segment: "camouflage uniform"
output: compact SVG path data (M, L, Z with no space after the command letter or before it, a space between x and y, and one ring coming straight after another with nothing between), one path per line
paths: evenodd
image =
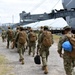
M70 52L64 50L63 59L64 67L66 74L67 75L72 75L73 65L74 59L70 56ZM61 58L62 56L62 46L63 42L67 41L69 39L64 35L61 37L60 37L58 45L58 52L60 56Z
M42 41L43 37L41 33L40 36L38 38L38 47L40 48L39 51L40 54L42 58L42 62L43 66L47 66L47 61L49 53L49 47L46 47L42 45Z
M29 42L31 41L28 42L29 50L28 54L30 55L32 51L34 57L35 54L36 42Z
M28 42L29 50L28 54L30 55L32 51L33 55L33 58L35 54L36 42L37 41L32 41L34 42L30 41L31 36L29 32L28 37ZM37 38L37 37L36 36L36 38Z
M12 29L9 28L11 27L9 27L6 33L7 39L7 48L9 48L9 44L11 40L11 43L13 41L14 33ZM12 37L9 37L9 33L8 35L9 30L12 30L13 34L12 32Z
M43 31L44 29L42 26L40 30L38 33L38 38Z
M18 27L17 28L15 32L14 38L15 40L14 45L17 49L18 40L17 37L20 31ZM18 51L17 50L17 52L18 52Z
M25 32L23 29L22 31L20 31L18 32L16 37L17 43L17 47L20 58L19 61L23 63L21 64L24 64L24 56L25 48L25 44L23 44L19 43L19 32ZM27 35L25 39L27 40ZM27 33L25 33L25 34L26 34Z
M2 38L3 43L4 42L6 37L6 34L5 30L2 30L2 35L1 33Z
M47 47L42 44L43 39L44 35L43 36L42 32L38 38L38 47L40 55L42 58L42 65L43 63L42 69L46 71L43 72L46 74L48 73L47 63L49 54L49 48L51 47ZM53 39L52 38L52 40L53 40Z
M28 49L28 39L25 45L25 50ZM29 34L29 31L26 27L25 30L26 33ZM27 34L27 37L29 36Z
M21 60L23 65L24 63L24 44L17 43L19 44L16 44L19 46L17 47L19 54L20 58L19 60L21 63Z

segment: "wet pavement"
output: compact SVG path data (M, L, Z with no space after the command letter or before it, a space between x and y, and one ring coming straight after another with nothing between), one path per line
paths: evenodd
M5 63L8 65L13 66L13 70L9 73L15 75L44 75L44 74L41 68L42 64L40 65L36 65L34 62L34 57L31 56L33 55L29 56L28 54L28 50L25 51L25 56L24 54L25 61L24 59L25 63L26 64L22 65L21 64L19 61L19 56L17 52L17 49L16 48L14 49L9 48L8 50L6 47L6 42L4 43L3 44L0 40L0 54L2 54L7 57L5 58L9 60L9 63ZM48 70L50 72L46 75L65 75L65 72L63 66L63 59L59 57L58 53L57 52L57 45L55 42L50 49L50 54L48 60ZM9 75L8 73L7 75Z

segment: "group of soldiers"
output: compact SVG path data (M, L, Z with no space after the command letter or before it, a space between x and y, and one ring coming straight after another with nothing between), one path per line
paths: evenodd
M19 52L19 62L20 60L21 64L24 64L24 53L27 48L28 50L28 55L31 55L31 52L33 57L34 57L36 52L41 56L42 60L42 70L44 70L44 74L47 74L48 72L48 67L47 63L49 54L49 49L52 45L54 43L53 39L53 35L52 34L48 28L47 26L41 27L41 29L38 34L33 31L32 28L25 29L25 28L19 26L17 27L15 33L9 26L8 29L5 33L4 29L2 32L2 36L1 34L3 43L4 42L6 37L7 39L7 48L9 48L10 44L10 40L12 45L11 46L12 50L15 46L17 49L18 54ZM72 75L72 72L75 65L75 58L71 57L70 52L68 52L64 50L64 53L62 53L62 46L63 42L73 37L70 36L72 35L71 31L71 27L67 26L66 25L63 29L63 31L64 29L63 34L60 38L58 44L58 48L57 53L58 51L59 56L63 58L64 67L66 74L67 75ZM75 41L74 37L73 40Z

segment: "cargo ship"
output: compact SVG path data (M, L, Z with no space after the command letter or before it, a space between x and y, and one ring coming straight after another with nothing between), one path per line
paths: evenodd
M62 0L62 4L65 10L66 9L68 10L75 9L75 0ZM73 18L69 16L68 17L67 15L66 20L69 26L70 25L74 30L75 28L75 18Z

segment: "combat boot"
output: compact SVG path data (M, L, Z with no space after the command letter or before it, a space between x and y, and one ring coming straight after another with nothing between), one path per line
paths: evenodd
M34 52L32 57L34 57L35 53Z
M21 60L23 59L19 59L19 62L23 61Z
M9 49L9 46L7 46L7 49Z
M46 65L44 69L44 74L48 74L48 67Z
M23 63L20 64L24 65L24 59L23 58L21 62Z

